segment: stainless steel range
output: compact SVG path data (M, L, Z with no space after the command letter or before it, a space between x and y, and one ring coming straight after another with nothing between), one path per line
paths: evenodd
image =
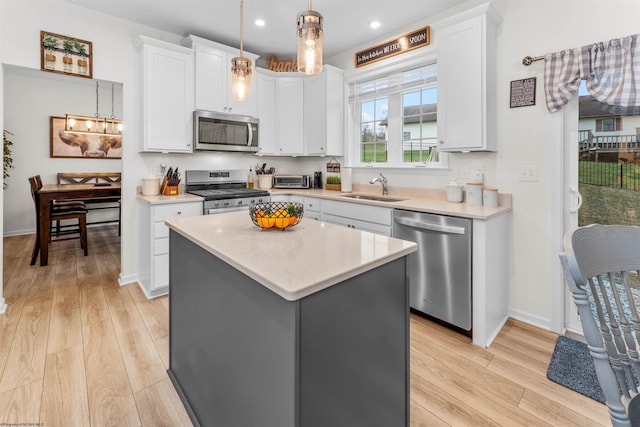
M185 176L185 191L192 194L200 196L204 198L203 209L203 214L214 214L248 209L250 203L258 203L270 201L270 197L268 192L264 190L246 188L246 173L242 170L187 170Z

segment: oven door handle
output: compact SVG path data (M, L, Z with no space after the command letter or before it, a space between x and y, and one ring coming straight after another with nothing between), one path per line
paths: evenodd
M240 205L238 206L229 207L221 208L210 208L206 209L205 213L206 215L223 213L241 211L248 210L248 205Z
M253 139L253 134L252 125L251 123L247 123L248 131L248 137L247 146L250 147L252 143Z

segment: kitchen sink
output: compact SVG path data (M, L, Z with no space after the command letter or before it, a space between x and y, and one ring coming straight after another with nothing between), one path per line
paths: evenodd
M406 198L401 198L386 196L380 196L365 194L345 194L340 197L363 200L379 201L386 202L397 202L407 200Z

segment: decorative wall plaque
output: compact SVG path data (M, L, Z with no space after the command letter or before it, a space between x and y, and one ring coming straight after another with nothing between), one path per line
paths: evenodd
M41 70L51 72L71 75L89 78L92 78L92 42L58 34L42 31L40 31L40 44Z
M536 79L535 77L512 81L511 80L510 97L510 107L512 108L516 107L531 106L535 105Z
M356 67L360 67L384 59L430 44L430 28L428 26L412 32L395 39L387 41L381 44L356 53L354 58Z
M270 71L279 72L297 72L297 58L290 59L286 60L278 59L277 55L270 55L267 60L267 67Z

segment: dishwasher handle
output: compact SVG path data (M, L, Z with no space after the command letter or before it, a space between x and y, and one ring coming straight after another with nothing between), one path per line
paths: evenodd
M393 219L399 224L415 228L445 233L458 234L465 235L465 227L460 227L443 225L405 218L397 217Z

